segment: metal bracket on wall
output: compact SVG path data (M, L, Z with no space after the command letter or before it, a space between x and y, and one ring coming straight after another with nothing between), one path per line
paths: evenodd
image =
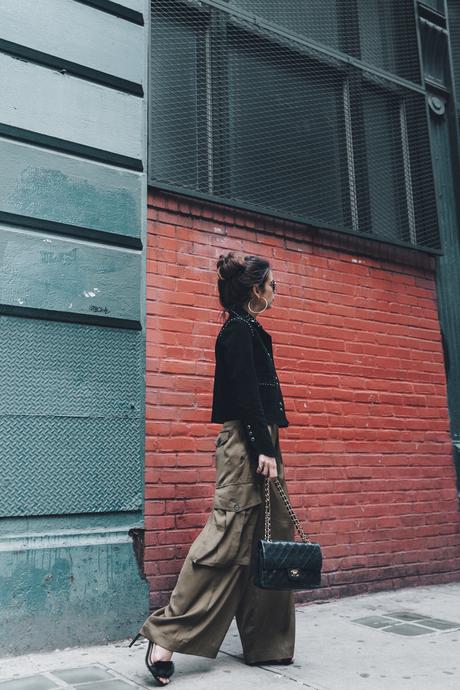
M430 95L428 99L428 103L430 108L434 114L440 117L444 115L446 111L446 103L444 99L442 99L438 96Z

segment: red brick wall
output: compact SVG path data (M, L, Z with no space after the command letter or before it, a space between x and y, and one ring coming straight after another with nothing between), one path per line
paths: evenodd
M147 379L145 548L144 563L154 609L166 603L188 549L205 522L212 503L214 440L221 425L210 424L215 337L221 325L215 266L218 254L233 250L243 254L261 254L270 260L278 288L273 309L260 320L273 337L275 356L290 425L279 432L289 490L298 515L313 538L321 542L324 554L324 589L296 594L300 601L410 585L446 582L460 578L460 541L459 518L449 432L444 365L435 294L434 259L423 254L376 243L151 191L149 201L147 280Z

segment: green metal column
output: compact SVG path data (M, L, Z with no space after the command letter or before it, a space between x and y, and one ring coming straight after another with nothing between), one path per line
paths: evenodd
M458 135L449 36L444 1L433 3L417 2L422 55L423 72L427 89L431 144L441 239L443 254L437 258L437 284L438 308L444 347L450 425L453 443L453 457L457 471L457 485L460 493L460 272L460 215L458 191L460 181Z

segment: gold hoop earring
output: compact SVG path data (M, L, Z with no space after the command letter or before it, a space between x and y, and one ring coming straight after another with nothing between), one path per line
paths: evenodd
M254 311L251 307L250 305L252 301L254 298L251 299L248 304L248 308L251 313L256 314L260 314L264 312L267 308L268 306L268 302L266 298L264 297L260 298L263 299L265 302L266 303L264 308L262 310L258 311Z

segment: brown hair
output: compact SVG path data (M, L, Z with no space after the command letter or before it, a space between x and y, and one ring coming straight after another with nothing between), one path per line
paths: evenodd
M219 300L224 310L223 315L233 306L240 305L246 303L251 299L252 285L257 285L262 289L270 270L270 265L268 261L262 257L251 255L243 257L236 257L232 251L225 255L220 255L217 263Z

